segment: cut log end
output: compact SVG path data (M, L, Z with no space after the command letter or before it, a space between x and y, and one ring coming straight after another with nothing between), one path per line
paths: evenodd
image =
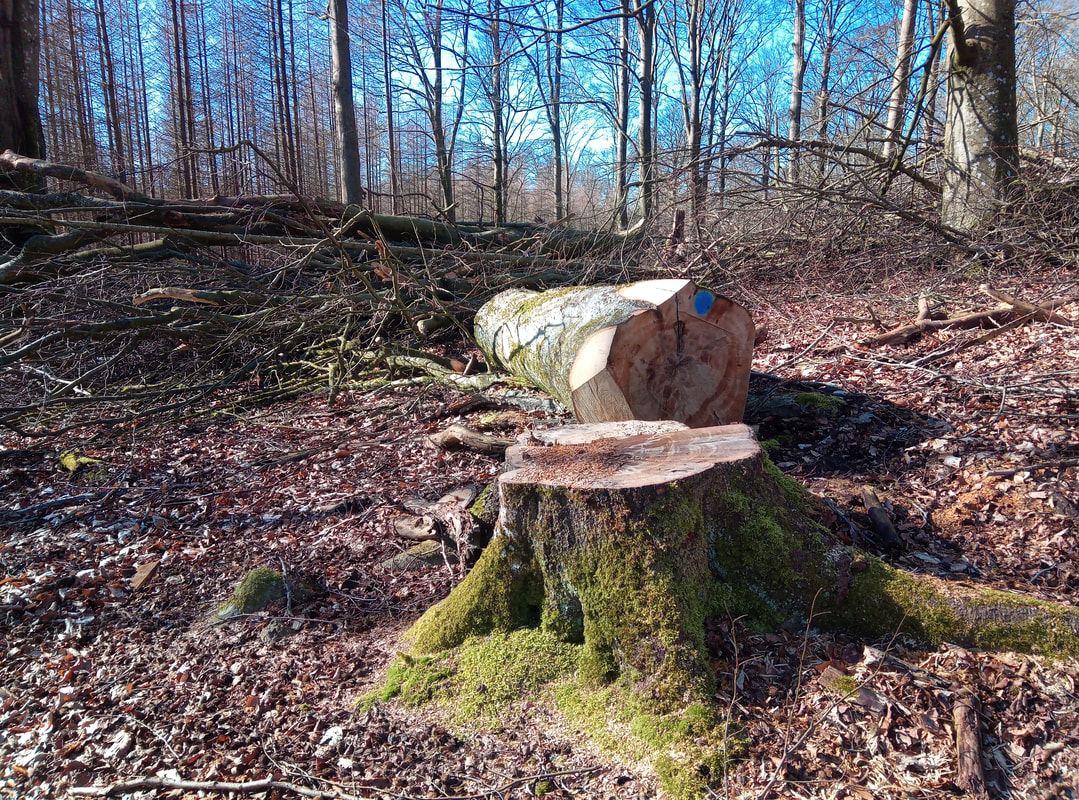
M746 401L755 330L749 313L732 300L702 289L686 280L650 280L623 286L573 287L540 294L512 291L499 295L481 309L476 320L476 340L490 360L572 406L579 422L591 423L626 420L678 420L696 428L740 422Z
M644 281L618 290L627 300L652 304L654 308L636 311L627 320L592 333L577 353L568 377L574 410L582 423L633 419L682 421L691 427L704 427L741 421L746 398L755 330L748 312L732 301L697 287L689 281Z

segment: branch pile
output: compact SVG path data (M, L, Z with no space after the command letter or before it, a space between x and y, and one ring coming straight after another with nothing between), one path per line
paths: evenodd
M263 402L322 387L333 395L344 386L364 386L363 380L418 373L479 386L484 376L467 376L456 361L391 345L395 338L421 341L444 327L468 324L477 307L506 286L547 286L581 279L583 266L566 260L633 242L639 234L588 233L521 225L494 229L375 214L360 207L296 195L217 197L206 200L164 200L146 196L111 177L6 151L0 157L0 171L21 171L69 188L48 193L0 192L0 302L0 365L5 391L0 401L0 424L39 434L90 422L119 423L165 412L239 402ZM592 262L599 276L612 267L599 260Z

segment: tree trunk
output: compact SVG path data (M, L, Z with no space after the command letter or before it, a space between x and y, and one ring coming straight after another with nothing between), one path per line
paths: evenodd
M792 81L789 114L789 124L788 137L794 145L790 149L787 176L789 182L798 183L800 175L800 151L798 145L801 139L801 124L804 77L807 65L805 50L806 0L794 0L794 11Z
M822 504L766 461L748 426L736 425L689 430L667 423L638 422L566 427L532 436L507 451L507 470L499 477L500 511L496 534L470 574L447 598L427 612L408 633L416 652L434 652L455 647L471 636L535 625L582 646L577 677L588 684L620 678L656 710L671 710L708 696L712 679L705 651L704 630L706 618L744 616L750 626L773 627L791 618L827 625L876 636L904 631L924 641L1064 655L1079 653L1079 609L896 570L842 544L815 520Z
M332 78L337 133L338 159L342 173L338 183L339 198L342 202L359 204L363 202L363 194L359 155L359 145L353 94L351 56L347 0L331 0L330 13Z
M882 154L885 159L892 160L901 138L905 116L911 70L918 0L904 0L904 8L897 48L897 54L893 72L886 127L886 138Z
M628 161L630 88L629 65L629 30L630 0L620 0L620 17L616 94L615 100L616 110L615 132L616 144L615 170L616 174L616 191L615 210L620 230L628 229L628 199L629 165Z
M654 127L656 55L655 51L657 18L654 6L637 4L636 14L640 50L638 144L640 166L639 173L642 217L646 220L651 218L655 210L656 184L654 146Z
M581 423L632 419L681 421L696 427L740 421L747 396L754 330L750 315L733 301L700 289L688 280L653 280L622 286L572 287L539 294L525 290L504 291L482 307L475 318L475 337L490 362L547 391L575 412Z
M1018 158L1015 57L1015 0L948 0L953 34L950 38L942 218L944 223L960 230L971 232L986 224L999 208L1009 181L1016 175Z
M0 151L7 149L36 158L44 158L45 147L38 107L39 75L39 0L0 0ZM39 186L37 179L24 175L9 174L0 177L0 188L28 189Z

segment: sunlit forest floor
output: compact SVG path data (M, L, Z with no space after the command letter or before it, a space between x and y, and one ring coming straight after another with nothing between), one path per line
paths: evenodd
M400 632L461 579L461 569L447 564L397 573L383 563L406 546L389 524L405 495L432 499L468 483L487 484L500 469L499 458L470 451L434 451L422 439L452 423L507 436L567 418L499 403L504 386L487 389L488 407L462 416L453 409L470 394L434 383L341 391L330 404L324 391L243 411L138 427L89 428L42 440L5 433L0 443L0 795L13 798L64 797L72 787L107 786L139 775L206 782L268 778L359 797L654 797L658 791L647 767L588 748L577 731L533 705L509 712L500 726L471 730L450 725L432 708L404 709L392 703L354 710L401 649ZM922 292L949 313L990 307L981 283L1032 303L1079 296L1077 273L1023 265L903 265L867 272L838 253L817 252L781 271L761 262L729 271L675 251L652 274L685 274L745 303L766 333L755 350L755 395L779 383L834 401L810 403L793 415L747 415L779 466L830 502L836 530L906 568L1073 603L1079 583L1079 328L1034 320L967 347L986 330L938 331L904 345L868 346L866 338L916 317ZM992 796L1044 799L1079 795L1079 698L1075 663L944 646L928 650L903 637L867 642L825 631L823 619L769 633L749 632L736 620L712 620L709 640L719 679L716 700L750 741L749 756L729 770L717 797L941 798L958 796L953 703L964 688L980 700L983 762ZM310 576L320 591L221 626L208 619L247 570L258 565ZM872 485L897 526L899 546L879 549L859 494ZM852 677L868 694L838 695L820 679L829 666ZM471 347L459 333L446 332L433 349L466 361ZM1079 300L1056 310L1079 321ZM881 662L865 644L895 656Z

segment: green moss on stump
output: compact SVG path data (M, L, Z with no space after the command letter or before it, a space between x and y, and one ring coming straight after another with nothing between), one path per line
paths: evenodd
M484 551L471 571L449 596L427 611L407 633L406 638L416 653L434 653L456 647L470 637L485 635L493 631L507 632L539 622L542 599L542 585L536 574L534 560L527 546L503 537L496 537Z

